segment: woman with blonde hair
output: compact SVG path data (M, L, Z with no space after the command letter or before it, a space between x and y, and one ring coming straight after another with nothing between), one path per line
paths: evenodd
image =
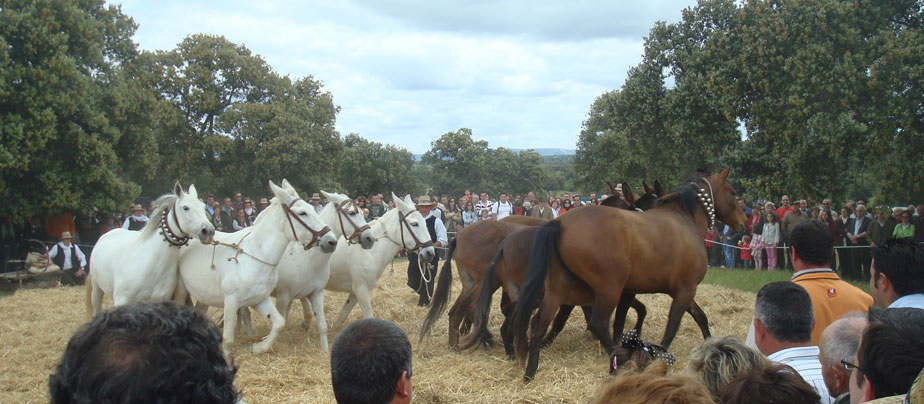
M718 397L721 389L735 379L755 370L771 364L769 360L759 352L746 346L740 338L733 336L726 336L718 339L708 339L691 350L688 371L709 390L713 397Z
M641 371L637 370L635 363L631 362L615 376L603 382L596 393L592 403L599 404L637 404L660 403L689 404L717 404L708 390L696 380L687 376L667 374L668 366L666 362L659 360L654 362Z

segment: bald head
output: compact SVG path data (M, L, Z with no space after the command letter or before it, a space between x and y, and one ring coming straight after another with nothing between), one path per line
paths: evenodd
M867 317L865 313L855 311L847 314L827 326L821 335L819 343L819 359L822 365L822 375L826 386L830 394L835 397L849 391L849 382L850 374L840 363L841 359L854 357L858 349L860 338L867 325Z

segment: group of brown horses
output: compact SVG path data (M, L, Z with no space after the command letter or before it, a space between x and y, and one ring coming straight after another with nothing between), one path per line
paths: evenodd
M506 316L500 332L507 355L526 361L525 381L531 381L537 369L540 348L551 342L563 327L574 306L581 306L587 320L587 327L607 352L612 352L620 364L626 362L632 353L614 343L613 336L621 336L628 309L632 306L638 313L636 327L640 331L646 313L645 306L634 297L641 293L666 293L673 298L661 346L667 349L678 331L683 312L689 312L706 338L710 335L705 312L694 301L697 287L706 273L707 255L702 243L707 231L718 219L739 231L744 231L747 216L736 206L735 192L727 180L729 168L720 173L696 177L684 183L675 192L666 195L658 182L637 199L627 184L622 184L623 198L615 192L600 205L572 210L551 221L523 216L510 216L499 221L479 222L462 230L450 244L446 261L440 272L430 308L419 335L423 339L446 308L452 281L451 261L455 259L462 290L449 311L449 346L456 350L490 344L492 337L487 328L492 295L499 288L503 288L501 311ZM610 321L615 316L610 334Z

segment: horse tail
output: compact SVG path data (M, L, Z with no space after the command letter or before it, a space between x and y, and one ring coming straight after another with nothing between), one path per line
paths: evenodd
M463 350L482 345L489 345L491 336L487 328L487 324L489 319L490 307L494 291L493 284L497 263L503 258L504 250L502 245L498 252L492 260L489 266L482 275L482 282L474 313L472 328L470 333L460 344L460 349Z
M93 311L92 296L93 288L93 284L91 278L92 274L88 273L85 279L85 308L87 312L87 317L92 319Z
M429 333L433 325L437 319L445 310L449 297L452 281L452 270L451 263L453 254L456 247L456 238L449 243L446 260L441 270L437 281L437 285L431 300L431 304L422 326L419 336L420 343Z
M557 255L558 244L561 234L561 228L560 221L554 220L540 227L536 234L531 248L529 264L523 285L520 289L511 324L515 342L515 350L518 357L521 361L525 359L528 352L528 332L529 324L532 313L539 305L544 295L545 283L548 270L553 254Z

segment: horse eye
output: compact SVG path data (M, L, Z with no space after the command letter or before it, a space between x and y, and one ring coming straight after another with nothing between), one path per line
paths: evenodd
M415 227L419 227L419 224L417 223L413 223L412 226Z
M307 213L306 212L302 212L298 215L303 216L307 216Z
M184 211L188 211L190 210L188 206L185 206L183 207Z

